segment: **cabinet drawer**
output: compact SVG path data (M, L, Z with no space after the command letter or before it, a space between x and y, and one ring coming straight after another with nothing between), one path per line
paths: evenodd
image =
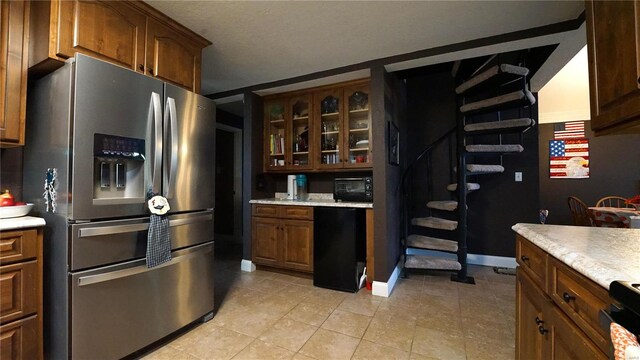
M578 325L603 352L607 352L609 345L608 343L609 333L599 326L599 314L600 310L608 308L610 302L607 291L590 280L579 274L553 258L549 258L549 273L549 295L562 311Z
M290 219L309 220L313 220L313 207L295 206L280 206L280 212L279 217Z
M519 265L520 265L529 272L528 273L537 285L542 289L546 289L546 270L547 256L544 251L522 237L518 235L516 239L516 259Z
M37 260L27 262L2 266L0 269L0 324L4 324L10 321L30 315L37 311L38 289L39 277Z
M0 359L6 360L23 359L40 359L38 345L40 336L38 333L38 317L35 315L31 317L0 326Z
M252 214L253 216L264 217L278 217L278 206L276 205L270 205L254 204L252 208Z
M37 255L37 230L27 230L25 231L12 231L0 233L0 265L21 261L26 259L35 258Z

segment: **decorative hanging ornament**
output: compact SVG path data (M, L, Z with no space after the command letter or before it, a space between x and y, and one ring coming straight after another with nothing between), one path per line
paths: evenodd
M163 215L167 213L170 209L170 207L167 199L161 195L157 195L152 197L148 202L148 207L151 213L157 215Z

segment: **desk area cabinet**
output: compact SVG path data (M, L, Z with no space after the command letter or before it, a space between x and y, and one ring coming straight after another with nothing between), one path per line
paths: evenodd
M254 264L311 273L313 271L313 207L301 206L291 206L252 204L252 260Z

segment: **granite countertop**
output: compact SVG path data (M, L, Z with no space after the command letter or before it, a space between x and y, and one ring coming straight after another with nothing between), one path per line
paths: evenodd
M308 200L286 200L286 194L282 193L276 193L274 198L258 199L248 201L252 204L288 205L307 206L343 207L352 208L373 208L373 203L367 202L345 202L341 201L337 202L333 199L333 194L319 193L310 193Z
M4 231L20 229L38 227L44 226L46 224L44 219L42 218L27 216L22 217L8 218L4 219L0 219L0 231Z
M615 280L640 282L640 229L586 227L533 224L520 223L513 226L513 230L570 267L608 290L609 284Z

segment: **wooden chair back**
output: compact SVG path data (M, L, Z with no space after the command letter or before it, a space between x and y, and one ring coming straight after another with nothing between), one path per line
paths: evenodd
M579 226L594 226L593 220L588 208L585 203L578 198L573 196L568 196L568 203L572 216L574 225Z
M607 196L602 198L596 203L596 207L603 207L626 208L636 208L632 205L626 203L626 198L618 196Z

